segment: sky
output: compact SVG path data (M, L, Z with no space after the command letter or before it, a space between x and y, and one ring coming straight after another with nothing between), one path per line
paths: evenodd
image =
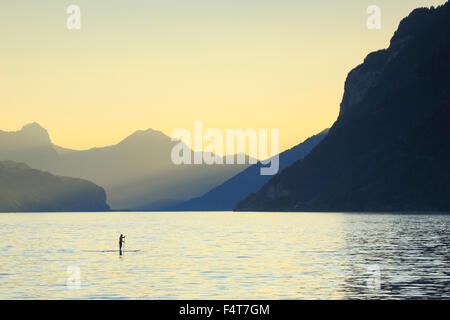
M368 53L387 47L400 21L414 8L442 4L446 1L389 0L275 0L70 0L0 0L0 130L17 131L26 123L37 122L47 129L54 143L66 148L85 149L115 144L137 130L151 128L169 135L177 128L193 129L193 121L202 120L204 129L280 129L280 151L291 147L332 125L338 115L346 76L350 70L360 64ZM368 17L366 10L369 5L378 5L381 10L381 30L369 30L365 24ZM68 30L66 9L73 3L81 8L81 30Z

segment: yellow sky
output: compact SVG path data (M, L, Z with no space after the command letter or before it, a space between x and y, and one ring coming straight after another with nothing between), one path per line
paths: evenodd
M0 2L0 130L19 130L24 123L37 121L48 130L54 143L67 148L81 149L114 144L138 129L154 128L170 135L175 128L192 129L194 120L202 120L204 128L276 128L280 129L280 143L283 150L332 125L338 114L346 74L371 51L387 47L390 39L400 20L416 7L442 4L446 1L423 1L415 0L377 1L382 11L382 30L368 30L366 26L366 8L374 1L356 0L339 1L265 0L238 0L217 1L211 0L123 1L115 0L79 1L44 0L36 2L21 0ZM69 31L66 27L66 9L69 4L79 4L82 14L81 31Z

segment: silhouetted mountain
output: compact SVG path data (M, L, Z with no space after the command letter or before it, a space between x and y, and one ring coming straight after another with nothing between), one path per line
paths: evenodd
M0 131L0 160L11 160L19 162L24 162L34 168L38 168L44 170L52 170L58 163L59 159L57 154L53 148L48 134L46 130L36 123L32 123L22 127L21 131L13 132Z
M363 63L349 73L339 116L326 138L302 161L297 162L270 180L258 193L250 195L237 206L237 210L298 211L450 211L450 59L450 2L442 6L429 9L423 8L414 10L401 24L392 39L388 49L369 54Z
M149 210L161 208L162 203L177 203L200 195L220 184L249 166L250 165L174 165L171 159L171 150L179 142L173 141L162 133L151 129L143 131L139 130L116 145L106 147L80 151L71 150L52 145L46 130L36 124L24 126L19 132L0 132L0 160L8 160L23 162L36 169L49 171L53 174L87 179L105 188L108 198L108 203L115 209L140 210Z
M171 199L175 201L185 200L201 194L222 183L230 177L248 167L248 165L174 165L171 159L171 150L178 142L174 141L160 132L151 129L144 131L138 131L117 144L109 147L92 149L84 151L68 152L60 153L62 169L59 173L70 176L86 178L103 186L107 192L109 204L115 209L140 210L151 210L160 208L162 203Z
M229 211L234 209L240 200L249 194L258 191L272 176L260 175L260 169L263 165L258 162L258 164L253 165L231 178L221 185L213 189L202 196L188 201L175 206L164 208L165 210L182 211ZM320 133L311 137L300 144L280 154L279 159L280 170L284 169L296 161L305 157L328 133L328 129Z
M102 211L109 210L109 207L106 203L106 195L104 190L100 187L88 181L71 178L55 176L49 173L29 168L26 164L9 161L0 162L0 212L51 212L74 211Z

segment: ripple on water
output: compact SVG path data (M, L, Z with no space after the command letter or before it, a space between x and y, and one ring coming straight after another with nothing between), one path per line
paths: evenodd
M229 213L116 213L31 214L1 214L0 233L7 234L0 248L0 299L277 299L446 298L450 297L450 273L449 236L450 216L442 215L350 214L324 213L233 213L232 220ZM117 240L120 233L127 235L127 244L122 256L118 255ZM70 277L78 275L73 270L79 270L80 286L74 289L68 286Z

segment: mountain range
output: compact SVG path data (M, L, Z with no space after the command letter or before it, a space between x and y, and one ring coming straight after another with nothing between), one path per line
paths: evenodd
M237 174L222 184L209 191L204 195L179 204L175 206L171 206L163 209L170 211L231 211L237 206L238 202L251 193L259 190L272 176L260 175L260 169L263 165L259 162ZM279 154L279 169L282 170L296 161L304 158L318 144L327 136L328 129L318 134L313 136L296 146Z
M105 147L79 151L54 145L47 131L37 123L32 123L15 132L0 131L0 211L88 211L109 210L109 204L113 210L192 210L222 211L235 209L239 211L335 211L339 212L398 211L450 211L450 127L448 123L450 116L450 1L443 6L416 9L400 23L387 48L369 54L362 64L353 69L347 76L339 116L331 128L280 154L280 173L273 177L259 175L261 163L251 164L235 165L175 165L170 158L172 149L180 141L174 141L162 133L151 129L137 131L117 144Z
M173 141L162 133L151 129L143 131L137 131L116 145L80 151L68 149L53 145L47 131L35 122L24 126L21 130L14 132L0 131L0 160L8 160L25 163L35 169L47 171L53 174L89 180L105 188L108 202L113 209L138 210L152 210L178 203L203 194L249 166L248 156L246 164L223 165L219 164L209 165L205 164L197 165L174 165L170 157L172 148L180 142Z
M418 8L402 21L391 40L388 48L369 54L361 65L352 70L347 78L339 116L327 135L311 153L274 177L257 192L250 195L238 204L236 210L253 211L426 211L450 211L450 2L436 8Z

